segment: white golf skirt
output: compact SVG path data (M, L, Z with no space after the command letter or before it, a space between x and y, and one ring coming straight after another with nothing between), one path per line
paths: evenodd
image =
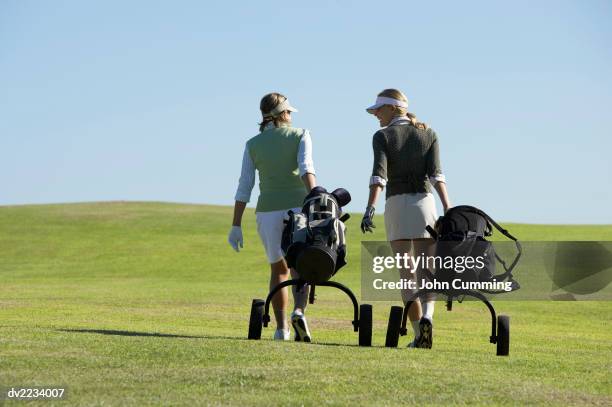
M426 231L425 227L429 225L433 227L438 217L434 197L432 193L412 193L406 194L393 195L386 200L384 217L387 237L388 241L403 239L430 238L430 234Z
M284 225L283 220L289 209L282 210L263 212L257 212L256 215L257 230L265 249L266 255L270 264L278 262L284 257L281 247L281 242ZM291 208L292 212L301 212L301 207Z

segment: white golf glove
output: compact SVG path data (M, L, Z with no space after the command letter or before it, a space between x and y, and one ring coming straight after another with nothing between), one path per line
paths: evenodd
M243 238L242 231L240 226L232 226L228 237L228 241L229 243L236 252L239 252L239 247L243 249Z

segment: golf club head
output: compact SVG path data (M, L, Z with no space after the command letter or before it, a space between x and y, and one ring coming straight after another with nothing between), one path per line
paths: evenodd
M342 188L337 188L331 193L335 198L337 201L339 206L342 207L348 204L351 200L351 196L349 192L346 189Z
M327 191L324 187L318 186L316 186L308 193L304 199L304 201L305 201L321 193L327 193Z

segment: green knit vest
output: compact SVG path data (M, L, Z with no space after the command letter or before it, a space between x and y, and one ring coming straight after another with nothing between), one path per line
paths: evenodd
M303 133L302 129L287 127L279 127L265 130L247 142L248 151L253 162L259 173L259 185L260 193L255 212L264 212L301 207L306 193L306 189L300 178L297 161L298 148Z

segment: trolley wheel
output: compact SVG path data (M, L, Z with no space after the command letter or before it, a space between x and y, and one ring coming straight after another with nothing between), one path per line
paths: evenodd
M497 356L506 356L509 354L510 338L510 321L509 316L503 315L499 315L497 321Z
M390 311L388 325L386 334L386 338L385 347L397 347L399 341L400 331L403 313L403 307L397 306L392 306Z
M371 346L372 340L372 326L373 322L372 311L372 305L368 304L361 304L359 311L359 327L358 331L359 339L359 346Z
M253 299L252 302L249 322L248 339L258 340L261 338L263 319L265 301L261 299Z

